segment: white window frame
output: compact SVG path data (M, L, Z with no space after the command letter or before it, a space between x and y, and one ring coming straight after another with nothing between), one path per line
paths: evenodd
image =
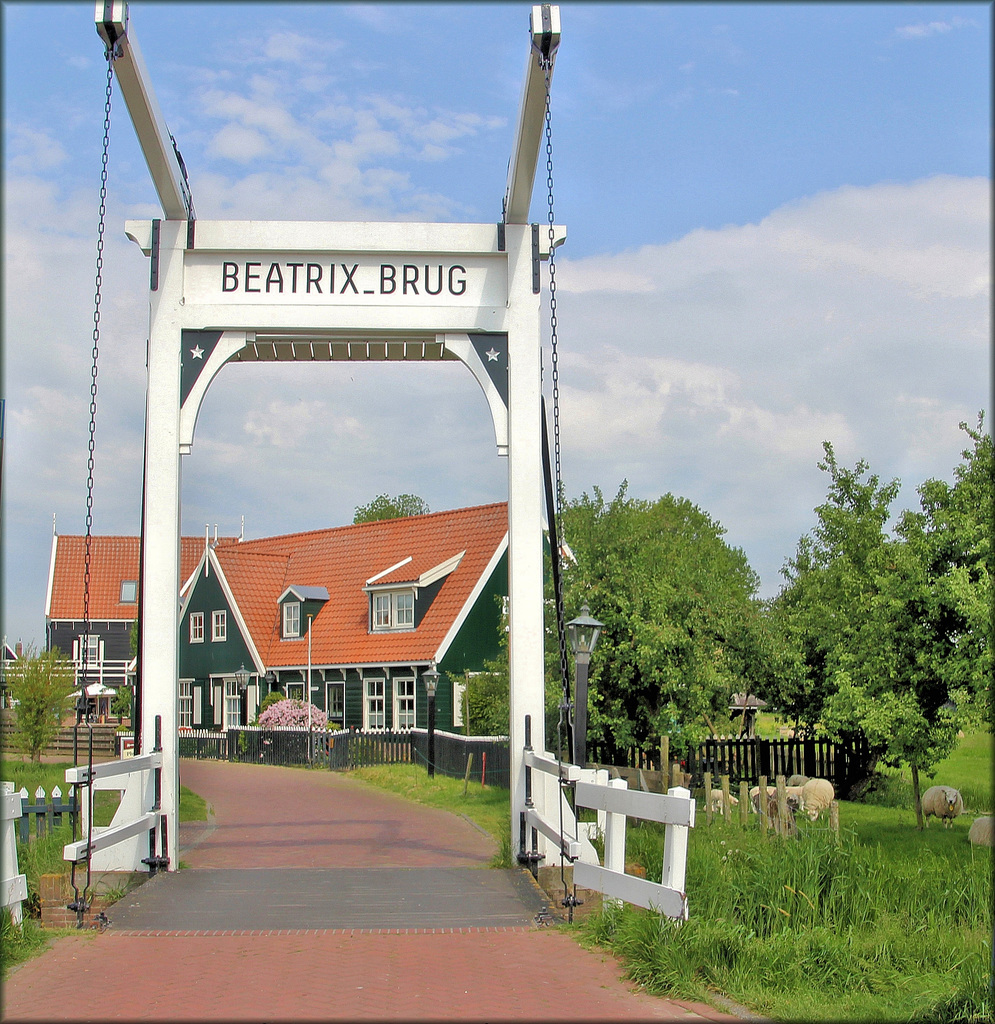
M364 679L363 716L364 730L369 731L386 729L385 677L371 677Z
M415 596L413 590L390 591L374 592L372 596L372 631L405 630L414 630L414 614ZM404 603L403 609L401 603L402 599Z
M225 728L238 728L241 724L241 700L237 680L230 678L226 678L224 684L224 720Z
M401 591L393 595L393 615L395 628L402 629L414 627L414 593L410 591ZM403 618L401 603L404 599Z
M138 584L137 580L122 580L120 588L119 603L126 604L136 604L138 599ZM126 596L126 594L132 594L135 596Z
M336 690L341 697L341 706L342 710L341 723L344 728L345 718L345 683L342 681L326 681L325 687L326 691L326 711L328 722L339 722L339 718L333 718L332 713L332 701L331 696Z
M180 728L193 728L193 680L184 680L179 680L178 709L178 723Z
M205 612L189 612L189 643L193 644L205 642Z
M394 699L393 716L393 726L395 730L406 730L416 726L416 696L415 676L410 677L398 677L394 678L393 695Z
M301 634L301 603L289 601L283 605L283 638L299 638Z
M226 610L216 610L212 612L212 642L226 642L227 636L227 614Z
M388 593L375 593L373 596L373 626L374 630L382 630L391 628L392 621L391 614L391 595Z

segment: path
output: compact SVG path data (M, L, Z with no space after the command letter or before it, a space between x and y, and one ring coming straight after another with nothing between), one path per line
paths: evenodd
M191 869L157 876L109 911L109 930L59 938L39 957L13 971L4 986L2 1020L92 1021L151 1019L175 1021L408 1020L734 1021L738 1019L697 1003L651 997L622 979L618 963L607 954L583 949L571 934L534 924L530 876L522 872L494 872L483 867L494 852L494 842L466 819L414 805L338 774L185 760L181 762L181 782L206 798L215 811L212 825L184 827L181 859ZM376 926L375 903L390 904L384 893L409 902L403 920L444 911L457 925ZM352 901L366 916L364 924L335 925L338 904L349 905L350 882L366 885L367 901ZM312 886L316 897L279 909L291 877ZM168 915L197 915L211 909L194 927L180 927ZM494 909L504 925L468 924ZM470 886L471 905L462 905L459 886ZM484 913L476 902L494 902ZM422 884L403 886L404 877Z

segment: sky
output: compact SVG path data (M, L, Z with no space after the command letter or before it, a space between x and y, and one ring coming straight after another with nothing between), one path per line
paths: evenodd
M759 597L777 595L784 566L826 495L823 441L846 467L864 459L881 479L903 481L895 510L918 506L917 487L928 478L951 479L968 440L957 425L991 408L991 6L986 4L563 4L551 104L555 220L569 232L555 259L563 482L568 499L599 487L609 499L626 480L630 497L653 499L669 492L692 501L720 524L760 577ZM500 214L529 42L529 4L186 4L134 2L129 15L164 116L184 158L199 219L496 222ZM96 251L106 66L90 3L3 3L3 608L3 635L42 646L52 532L84 533ZM457 364L239 365L218 374L202 406L192 453L182 460L182 529L189 536L212 530L248 538L342 525L377 494L417 493L434 511L506 499L507 461L496 456L488 409L472 376ZM148 261L124 234L123 221L161 215L122 97L114 88L102 272L92 526L94 534L137 534L140 526L148 295ZM532 220L546 222L545 166L533 192ZM547 328L544 381L551 383Z

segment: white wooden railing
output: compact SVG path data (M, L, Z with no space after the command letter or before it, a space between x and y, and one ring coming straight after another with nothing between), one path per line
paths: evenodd
M558 760L548 752L539 754L526 745L523 756L526 778L526 809L522 812L521 839L523 861L535 860L537 855L526 850L526 833L530 831L533 851L538 850L540 835L546 839L545 849L569 860L573 866L573 884L600 892L606 897L651 909L679 921L688 919L688 901L685 889L688 830L695 824L695 804L688 789L674 786L665 795L629 790L626 779L609 779L606 769L589 769ZM625 873L625 834L627 817L660 822L666 825L662 877L660 883ZM563 784L573 788L574 806L597 810L598 824L578 822L562 790ZM544 795L545 816L534 807L531 796L535 782L533 772L539 772ZM590 839L591 826L598 828L604 837L604 864L600 861ZM548 820L555 812L557 821ZM526 735L531 731L527 722Z
M13 782L2 782L2 811L0 823L0 865L3 875L0 885L0 907L9 908L12 922L19 926L22 921L22 912L21 901L28 899L26 876L18 871L16 840L16 827L22 815L22 795L13 791Z

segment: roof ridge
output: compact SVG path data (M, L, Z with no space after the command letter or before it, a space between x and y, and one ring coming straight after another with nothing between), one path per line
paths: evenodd
M460 516L489 509L507 507L507 500L479 505L409 516L403 516L389 519L347 524L257 538L242 541L238 546L243 549L246 545L252 545L261 543L272 544L276 542L290 542L309 537L314 537L340 531L357 530L373 526L432 519L444 516Z

